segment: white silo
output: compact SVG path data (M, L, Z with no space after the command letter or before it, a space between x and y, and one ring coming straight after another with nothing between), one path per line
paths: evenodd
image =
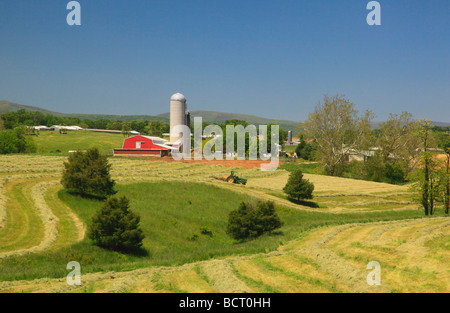
M293 136L291 135L293 135L292 131L288 131L288 144L291 145L292 145L293 140Z
M182 137L182 133L174 133L173 128L178 125L186 125L186 109L187 111L186 103L186 99L183 94L177 93L171 96L170 103L170 142L174 143Z

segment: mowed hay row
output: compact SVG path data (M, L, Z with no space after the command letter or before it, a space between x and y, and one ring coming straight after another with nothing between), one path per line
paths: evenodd
M270 266L299 280L305 281L316 287L310 290L306 290L306 292L352 292L348 287L332 277L329 273L322 271L317 263L315 263L313 259L295 254L288 254L279 256L267 257L265 260Z
M329 226L325 227L321 227L303 234L304 235L297 239L295 239L280 247L279 250L284 252L289 251L299 250L305 248L309 245L317 241L328 233L334 226Z
M222 293L248 293L252 290L241 280L237 277L234 271L231 261L227 260L212 260L210 261L204 262L200 265L203 273L208 277L208 281L215 292Z
M0 229L0 258L8 256L11 251L27 249L38 245L44 239L44 226L38 212L33 203L31 193L32 187L40 181L26 180L20 180L12 180L5 184L5 190L8 195L8 199L5 204L6 212L6 220L3 228Z
M58 234L57 225L59 221L45 201L44 196L48 187L57 184L59 181L26 181L27 186L22 190L17 190L17 185L15 191L16 199L12 200L11 208L12 214L10 215L12 227L3 229L7 235L0 239L8 246L6 251L0 253L0 259L12 256L16 256L43 251L50 248L56 240ZM22 232L18 237L14 238L16 227L20 228ZM29 208L28 215L25 208ZM16 216L20 218L15 217L14 213L18 213Z
M387 192L391 193L398 192L408 192L408 187L368 181L351 179L349 178L344 178L310 174L304 174L304 178L309 180L317 187L315 190L316 192L325 193L341 193L346 195L350 195L354 194L358 195L363 194L370 194Z
M404 252L384 246L382 241L377 245L365 245L359 243L368 238L378 229L387 226L398 226L400 233L409 221L413 227L422 227L423 232L431 232L435 239L446 239L450 234L447 217L427 220L386 222L325 227L313 231L300 240L305 242L296 246L291 243L270 254L244 257L232 257L221 260L204 261L175 267L157 267L120 273L103 273L87 274L82 276L82 287L69 287L63 284L63 280L38 280L34 282L12 282L0 283L0 290L6 292L30 291L35 292L198 292L202 293L213 292L254 292L258 293L275 292L411 292L448 292L449 253L441 253L438 259L433 259L433 255L424 255L425 260L432 259L432 262L426 261L429 266L434 265L434 269L426 266L414 267L405 262ZM365 280L370 271L366 268L368 261L378 261L381 265L381 278L382 286L369 286ZM438 243L440 252L445 242ZM429 245L432 241L428 240L424 244Z
M81 241L84 239L86 231L86 227L76 214L59 199L58 194L62 187L57 182L49 186L45 194L45 201L59 221L57 225L57 233L58 235L51 249L56 249L61 247L70 245Z
M25 155L4 155L0 157L0 173L51 173L62 172L63 168L63 162L68 159L65 157L43 156Z
M251 288L252 292L261 293L271 292L282 293L298 293L321 292L329 292L329 290L319 285L311 279L310 281L292 272L286 271L272 265L264 259L258 258L254 258L247 260L240 260L232 262L238 277L246 283Z
M7 187L10 198L5 208L7 209L7 218L5 222L5 226L0 231L0 241L2 244L0 250L0 258L5 258L11 256L17 256L31 253L35 253L53 248L69 245L82 240L85 232L84 226L77 216L59 200L56 193L60 190L59 180L53 180L49 178L42 179L14 180L7 183Z
M7 200L6 191L4 186L5 182L5 179L0 179L0 230L4 227L6 220L7 213L6 212L6 204Z
M349 195L370 195L380 193L403 193L408 192L408 187L367 181L321 175L309 174L304 174L304 178L307 179L314 184L316 193L320 196L324 194L330 195L334 194ZM289 172L280 170L269 179L262 178L249 181L248 186L276 191L282 191L288 180L290 174Z
M133 282L142 276L142 270L135 270L137 271L118 273L114 272L100 273L81 274L81 285L69 285L66 277L57 279L50 279L44 278L31 281L20 281L0 282L0 292L7 293L88 293L100 293L107 292L111 293L118 292L126 292L130 290L126 288L133 286ZM148 270L144 270L144 274L148 274Z
M184 180L186 181L194 179L197 181L210 181L219 178L225 178L229 176L231 171L235 170L239 176L252 180L252 177L266 177L274 175L272 173L268 174L258 169L234 168L229 168L222 165L212 165L178 163L174 162L170 163L154 162L147 162L132 166L124 166L119 169L113 166L111 171L113 178L119 181L135 181L139 180L172 179ZM153 166L148 166L149 164Z
M376 261L380 263L382 271L382 284L390 287L392 292L450 292L449 264L449 252L440 254L439 258L435 259L425 244L443 236L447 233L450 224L448 219L437 218L426 220L405 222L401 221L389 223L390 229L383 233L382 240L368 241L370 234L378 231L368 224L369 229L364 231L364 227L357 227L341 232L330 241L325 247L357 268L364 270L370 261ZM379 227L383 227L383 224L379 223ZM387 237L391 237L389 241ZM445 249L449 249L448 245Z
M213 288L209 285L206 279L199 274L198 270L192 269L178 269L177 271L170 273L166 273L160 276L157 282L157 288L162 291L175 292L202 293L211 293L215 292Z

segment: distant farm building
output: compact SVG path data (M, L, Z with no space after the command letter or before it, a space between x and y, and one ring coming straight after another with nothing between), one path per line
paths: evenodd
M69 131L75 131L82 130L84 129L78 126L68 126L54 125L49 128L52 130L58 131L62 130Z
M37 126L29 127L33 130L40 131L52 131L55 129L51 127L44 126L40 125L42 126Z
M169 156L170 152L176 148L174 148L166 144L168 141L158 137L146 136L137 135L137 136L132 137L125 139L122 149L114 149L114 156L137 156L141 157L150 156L160 157Z
M120 130L114 130L96 129L83 129L86 131L102 133L117 134L122 134L124 133ZM129 131L128 133L131 135L140 135L140 133L136 131Z
M371 157L375 156L375 152L376 148L373 148L373 150L361 150L351 149L347 150L344 160L348 162L357 161L362 161L367 162Z

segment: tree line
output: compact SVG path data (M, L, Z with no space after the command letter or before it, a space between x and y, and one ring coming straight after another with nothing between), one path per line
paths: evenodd
M133 130L145 134L151 134L155 136L162 136L163 133L169 132L169 124L158 120L137 120L127 121L104 119L82 119L75 117L65 117L57 116L36 111L29 111L22 109L21 110L8 112L0 116L0 130L5 129L12 129L24 126L40 126L40 125L49 127L54 125L71 126L75 125L83 128L92 129L118 130L124 132Z
M297 148L302 153L308 146L313 152L309 157L320 162L326 174L333 176L344 176L391 183L404 183L412 180L421 192L421 201L425 209L425 214L433 214L433 210L437 201L443 202L448 213L449 199L450 132L450 127L433 127L428 120L414 120L411 113L391 114L386 122L381 123L376 128L372 129L374 114L368 110L361 115L356 109L354 104L344 96L338 95L331 97L325 96L323 102L319 102L313 111L304 122L299 124L300 132L309 143ZM364 161L351 160L351 156L357 156ZM438 158L438 152L444 159Z

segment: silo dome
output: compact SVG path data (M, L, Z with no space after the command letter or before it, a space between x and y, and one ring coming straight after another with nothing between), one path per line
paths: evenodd
M173 95L172 94L171 101L175 101L186 102L186 99L184 95L180 93L177 93Z

